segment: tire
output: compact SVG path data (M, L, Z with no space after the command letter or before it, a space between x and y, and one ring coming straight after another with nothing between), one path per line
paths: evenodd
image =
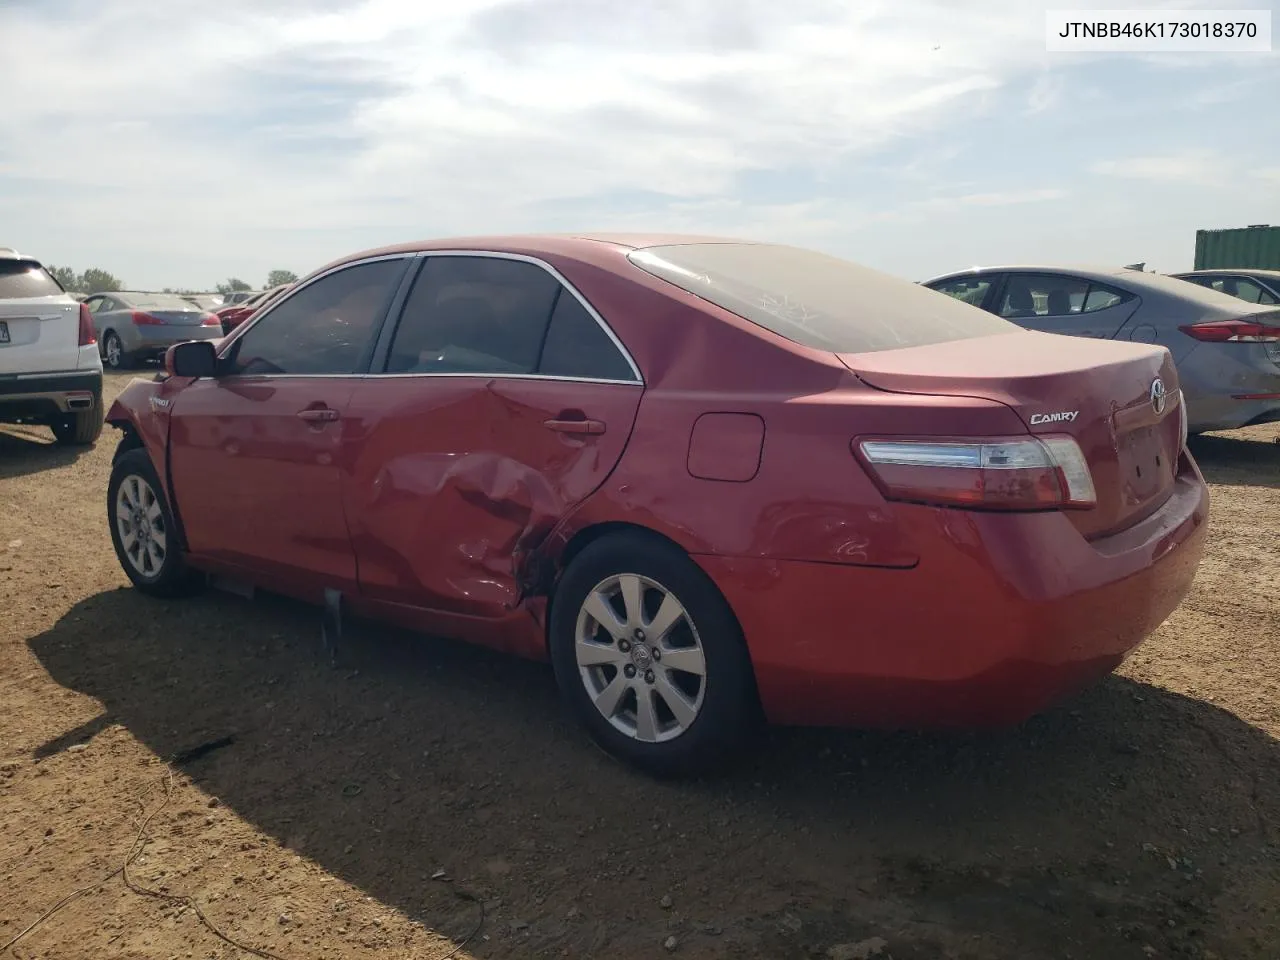
M200 586L202 577L186 565L175 524L161 484L145 449L135 448L120 454L114 463L108 487L107 513L112 542L122 567L136 588L150 596L171 597L188 595ZM140 515L130 507L141 508Z
M102 355L104 364L112 370L125 370L131 363L131 357L124 349L122 340L114 330L108 330L103 337L102 346Z
M738 757L757 731L760 715L752 668L741 630L727 603L705 573L680 549L655 537L631 533L609 536L587 546L562 575L552 602L549 639L550 652L557 683L569 709L604 751L650 774L661 777L681 777L716 772ZM661 639L647 629L658 620L673 620L662 612L669 597L681 612ZM608 630L589 611L608 617L611 612L600 605L608 596L614 620ZM643 613L620 616L628 607L625 590ZM650 706L642 717L642 696ZM579 662L580 648L587 662Z
M94 396L94 402L91 408L62 415L49 424L57 443L66 446L87 446L96 443L103 429L104 423L104 412L101 394Z

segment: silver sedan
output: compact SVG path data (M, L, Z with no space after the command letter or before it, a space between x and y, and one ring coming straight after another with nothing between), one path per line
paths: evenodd
M92 295L85 302L93 318L95 330L105 365L113 369L121 369L146 359L161 356L172 344L190 340L216 339L222 336L221 323L212 312L202 309L181 296L174 294L135 292L112 292Z
M1175 278L1128 268L1071 268L1056 266L1010 266L972 269L927 280L923 285L973 304L1027 328L1049 333L1154 343L1170 349L1187 403L1189 432L1198 433L1280 421L1280 309L1276 305L1251 303Z

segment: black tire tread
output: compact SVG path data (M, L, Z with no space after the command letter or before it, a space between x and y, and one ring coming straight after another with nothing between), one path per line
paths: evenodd
M104 412L101 394L94 396L94 404L90 409L69 413L51 423L50 427L56 440L60 445L78 446L87 446L96 443L102 432L104 425Z
M107 513L112 543L124 572L139 591L155 597L172 598L188 596L200 589L204 581L203 575L187 566L178 538L177 528L164 488L157 475L147 451L139 446L119 453L113 465L107 492ZM143 477L156 493L162 512L169 541L169 546L159 577L149 580L137 572L129 561L119 537L115 520L115 505L118 488L126 477L135 474Z
M723 770L739 759L757 731L760 715L750 657L735 615L709 577L678 547L658 537L636 532L610 534L587 546L571 563L560 579L552 605L549 636L550 652L557 682L567 706L600 747L608 753L658 778L694 777ZM707 664L707 689L700 715L688 731L676 739L660 744L639 743L618 732L597 712L581 682L573 648L576 623L580 606L588 591L605 578L618 573L634 573L651 577L673 591L690 613L699 632Z

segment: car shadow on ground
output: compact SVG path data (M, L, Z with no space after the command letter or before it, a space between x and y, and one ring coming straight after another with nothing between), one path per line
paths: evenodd
M0 480L11 479L72 464L93 447L63 446L55 443L47 428L31 426L0 426Z
M28 644L56 682L100 700L103 715L39 748L45 757L119 723L162 758L229 736L235 741L183 766L200 787L287 846L435 930L459 930L457 902L435 892L429 876L438 868L502 901L479 955L652 956L672 920L656 903L661 891L675 891L678 910L719 928L697 927L682 952L699 955L771 956L821 954L827 944L885 931L899 960L943 956L1142 957L1144 944L1164 955L1266 957L1266 931L1240 920L1242 905L1264 903L1277 888L1275 824L1280 798L1280 743L1222 709L1124 679L1111 678L1065 706L1007 732L945 736L781 730L738 772L701 782L659 783L637 775L594 750L561 712L549 669L457 644L359 624L348 632L347 664L335 670L320 652L317 611L270 596L251 601L212 592L188 601L161 603L122 588L86 599ZM567 920L580 906L592 922Z
M1188 445L1207 481L1212 484L1258 486L1280 488L1280 443L1272 438L1257 438L1229 433L1197 435L1189 438Z

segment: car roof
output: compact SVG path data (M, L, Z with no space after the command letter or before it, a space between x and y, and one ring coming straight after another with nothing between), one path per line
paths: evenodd
M950 278L1008 272L1031 273L1066 274L1104 282L1108 278L1123 277L1127 279L1135 276L1140 277L1155 275L1124 267L1118 267L1084 263L1058 263L1056 264L1009 264L986 266L976 266L939 275L922 282L927 284Z
M483 251L524 255L538 258L559 256L595 260L611 252L616 256L638 249L663 245L701 243L727 243L742 244L759 242L722 236L669 233L617 232L603 231L584 233L549 233L490 235L454 237L408 242L365 250L342 257L314 271L312 275L347 263L379 256L442 250Z
M1225 268L1202 269L1171 274L1171 276L1180 277L1212 275L1231 274L1246 276L1257 276L1280 281L1280 270L1256 268L1239 268L1223 267Z

